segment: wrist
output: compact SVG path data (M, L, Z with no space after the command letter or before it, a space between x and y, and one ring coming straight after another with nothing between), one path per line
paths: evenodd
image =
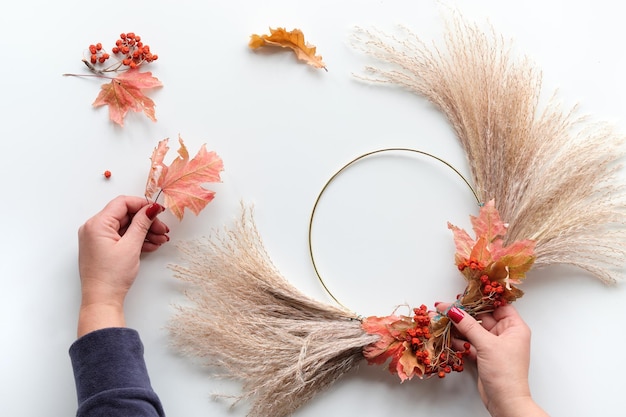
M543 417L549 416L534 401L530 395L530 394L515 398L510 398L503 403L498 405L493 405L487 409L492 417Z
M114 327L125 327L126 323L124 314L123 303L87 303L83 302L80 307L77 334L79 338L86 334L99 329Z

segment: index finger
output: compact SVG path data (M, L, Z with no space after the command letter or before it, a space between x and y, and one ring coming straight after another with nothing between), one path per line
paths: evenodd
M121 222L127 215L136 213L143 207L150 203L147 199L135 196L127 196L121 195L110 201L103 209L100 213L106 215L110 216Z

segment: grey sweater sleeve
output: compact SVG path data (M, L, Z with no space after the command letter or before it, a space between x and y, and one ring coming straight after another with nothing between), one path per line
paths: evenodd
M69 351L74 373L78 403L77 417L119 416L148 417L161 417L165 416L160 400L151 386L143 355L143 345L136 331L128 328L107 328L88 333L74 342Z

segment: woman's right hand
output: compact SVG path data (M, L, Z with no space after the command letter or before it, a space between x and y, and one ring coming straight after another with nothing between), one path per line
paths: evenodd
M535 402L531 396L528 379L530 359L530 349L531 331L511 304L498 307L492 314L484 314L478 317L480 322L458 307L438 303L437 309L448 316L461 335L453 340L453 347L458 350L464 350L463 345L466 341L471 344L469 357L477 362L478 374L478 388L482 399L491 416L505 417L520 416L548 416Z

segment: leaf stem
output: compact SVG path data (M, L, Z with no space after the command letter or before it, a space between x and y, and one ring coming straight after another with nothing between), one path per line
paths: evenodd
M61 75L64 76L83 77L91 77L107 79L111 80L115 78L108 76L101 74L79 74L69 73L65 73Z
M163 190L161 189L159 189L159 192L157 194L155 200L154 198L154 202L158 202L157 201Z

